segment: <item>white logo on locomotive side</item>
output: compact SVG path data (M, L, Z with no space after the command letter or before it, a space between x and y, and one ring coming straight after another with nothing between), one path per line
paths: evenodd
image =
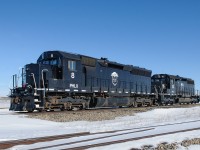
M118 77L119 77L117 73L115 72L114 71L111 75L112 79L112 83L115 87L117 85L118 81Z

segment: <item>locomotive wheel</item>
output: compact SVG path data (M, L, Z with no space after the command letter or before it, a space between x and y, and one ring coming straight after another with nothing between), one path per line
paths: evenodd
M44 110L42 109L38 109L39 112L42 112Z
M45 110L47 112L53 112L55 110L50 108Z
M82 109L84 108L82 104L79 108L80 110L84 110Z
M65 109L64 106L61 106L60 109L62 111L66 110Z
M68 111L72 111L73 108L72 107L68 107L67 110Z
M146 105L149 107L151 107L153 104L153 102L151 101Z
M138 103L135 101L133 106L136 107L138 107Z
M32 110L28 110L28 113L31 113L35 110L33 108Z

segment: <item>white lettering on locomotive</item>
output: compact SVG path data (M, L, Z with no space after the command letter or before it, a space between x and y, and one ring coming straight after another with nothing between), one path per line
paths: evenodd
M70 84L69 87L72 88L78 88L78 84Z
M114 71L111 75L112 79L112 83L115 87L117 85L118 81L118 77L119 77L117 73L115 72Z
M75 77L75 75L73 71L71 74L71 78L74 79Z

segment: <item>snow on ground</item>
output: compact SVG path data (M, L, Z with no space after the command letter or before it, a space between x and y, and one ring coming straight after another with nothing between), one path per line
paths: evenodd
M7 108L9 108L10 103L10 99L6 98L0 98L0 109Z
M152 126L164 124L169 123L174 123L190 121L195 120L200 120L200 107L198 104L196 107L188 108L181 108L161 109L157 109L147 112L139 113L134 116L119 117L114 120L98 121L91 122L85 121L81 121L61 123L54 122L35 119L26 118L26 113L21 113L9 112L8 109L3 109L5 105L10 106L6 102L0 101L0 141L10 140L17 139L23 139L37 137L55 135L89 131L90 132L95 132L125 129L132 128L136 128ZM155 145L161 142L170 142L168 143L176 142L180 142L188 138L200 138L200 130L197 130L184 133L180 133L147 139L129 142L107 146L95 148L93 149L122 149L139 148L145 144L151 144ZM199 149L199 146L193 146L189 149ZM12 149L23 149L22 145ZM200 125L194 123L190 126L196 126L200 127ZM87 138L85 137L81 137L78 139L70 139L73 140L81 140L81 138ZM180 125L175 128L185 127ZM59 142L63 142L59 140L54 142L61 143ZM132 134L131 137L136 136L136 134ZM166 130L168 129L162 128L161 130ZM101 135L96 135L97 137Z
M177 150L200 150L200 145L194 145L190 146L188 148L182 147L181 147Z
M119 117L114 120L98 121L91 122L85 121L79 121L63 123L60 123L36 119L26 118L26 114L22 113L9 112L7 109L0 109L0 118L1 122L0 127L0 140L13 139L22 139L26 138L44 136L57 134L66 134L76 132L83 132L88 131L93 133L96 132L124 129L131 128L135 128L142 127L159 124L172 123L200 119L200 107L193 107L191 108L183 108L161 109L157 109L147 112L136 114L135 116Z

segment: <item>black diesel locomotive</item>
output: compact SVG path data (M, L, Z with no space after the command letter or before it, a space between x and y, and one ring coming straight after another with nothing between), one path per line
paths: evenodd
M41 111L44 110L53 110L58 108L62 110L85 109L95 107L109 107L132 106L136 107L139 106L147 105L151 106L160 103L175 103L183 101L190 102L195 101L194 92L194 82L193 80L179 77L165 75L155 75L151 78L152 71L143 68L135 67L131 65L125 65L110 61L105 58L98 59L86 56L58 51L46 51L38 59L36 64L28 64L22 69L21 80L21 86L18 86L18 79L17 75L13 75L13 87L11 90L11 101L10 110L17 111L27 111L31 112L35 110ZM184 90L180 89L184 84ZM172 77L174 83L172 85ZM177 90L171 90L169 89L176 89ZM187 86L185 90L185 85Z
M198 97L195 95L194 80L187 78L185 78L178 76L163 74L156 74L152 76L152 92L157 93L158 93L157 98L159 102L159 103L163 104L186 103L194 103L198 102L197 99Z

